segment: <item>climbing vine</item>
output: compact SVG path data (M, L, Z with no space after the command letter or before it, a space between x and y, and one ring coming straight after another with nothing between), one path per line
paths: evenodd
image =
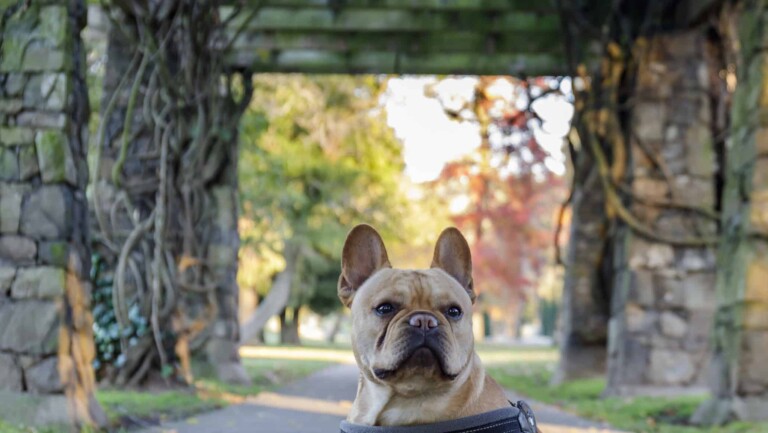
M230 22L241 13L238 7L225 9L216 1L175 0L152 2L125 0L102 4L110 20L109 64L105 84L105 92L91 194L97 237L98 267L100 281L111 283L111 297L105 299L98 288L95 308L103 322L114 317L114 328L104 327L101 344L102 358L120 360L108 378L119 384L139 384L157 371L163 377L175 376L191 380L190 353L198 348L221 313L223 292L232 291L237 253L236 216L236 189L237 131L239 119L250 101L251 85L243 71L226 70L224 56L237 32L228 32ZM231 222L222 227L221 214L228 212Z
M678 246L704 247L717 245L718 236L701 236L681 237L659 233L632 212L630 203L647 207L676 209L715 221L719 221L719 213L709 208L689 204L674 194L668 199L654 200L638 196L627 185L631 175L628 171L631 155L630 141L637 145L665 180L670 191L675 191L669 171L657 149L652 149L636 136L628 118L635 102L629 97L635 85L638 59L647 53L650 48L644 36L672 25L669 21L675 2L656 2L648 4L627 4L623 2L612 2L587 14L580 2L558 2L566 33L566 50L575 84L575 113L568 139L569 152L574 166L574 182L596 167L605 198L605 214L611 221L620 222L641 237L657 242ZM595 53L585 52L583 40L577 44L575 35L580 33L594 39L600 51ZM556 244L563 226L562 219L573 198L574 183L568 198L562 205L556 236ZM595 71L587 70L590 63L598 65Z

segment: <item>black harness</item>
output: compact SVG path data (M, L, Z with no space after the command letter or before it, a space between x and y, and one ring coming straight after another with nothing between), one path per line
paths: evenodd
M510 402L511 407L460 419L416 426L390 427L356 425L343 421L341 425L340 433L536 433L536 420L533 412L529 405L522 400L515 403Z
M518 421L520 425L521 431L524 433L537 433L537 424L534 413L531 407L523 400L520 400L516 403L509 402L512 406L518 408L520 413L518 416Z

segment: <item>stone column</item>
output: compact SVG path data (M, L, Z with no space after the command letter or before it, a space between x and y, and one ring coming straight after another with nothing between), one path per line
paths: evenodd
M150 287L157 231L163 240L169 271L164 277L162 294L158 295L166 311L158 315L159 328L169 331L163 338L164 353L179 358L180 370L189 380L191 371L203 375L212 374L224 381L243 384L251 382L239 359L238 289L236 278L238 262L237 135L236 124L241 114L234 101L225 100L226 95L210 94L211 88L198 89L203 107L191 106L190 99L177 101L177 105L158 102L158 95L164 94L161 71L155 70L156 62L144 62L141 48L124 32L137 32L137 23L144 19L131 15L128 10L119 10L120 29L110 28L102 110L104 134L100 143L94 191L94 226L98 237L107 241L95 247L116 276L122 250L134 252L133 264L145 281L137 281L133 274L126 273L124 306L138 305L140 314L150 321L149 296L142 287ZM113 380L117 383L144 380L161 367L159 359L141 373L146 357L158 357L154 335L147 333L127 345L126 362ZM169 181L167 190L165 227L160 229L151 225L142 229L142 221L149 221L157 205L157 185L162 165L160 149L163 137L171 143L167 165ZM163 66L174 73L185 67L188 39L187 28L178 30L167 42ZM194 138L201 131L218 131L216 151L202 156L190 150L208 145ZM157 30L174 24L176 13L149 19ZM194 76L204 84L227 73L221 65L206 71L208 77ZM192 88L187 76L179 72L179 87L174 90L187 96ZM211 61L211 43L196 47L200 61ZM189 169L198 159L206 161L203 168ZM158 119L171 126L158 128ZM163 114L154 105L167 107ZM131 80L123 80L129 70ZM206 20L216 13L211 11Z
M714 336L713 379L711 383L714 398L700 408L694 416L694 421L712 424L720 424L736 418L742 420L768 420L768 7L764 1L746 1L741 4L744 10L734 16L730 27L738 31L733 37L738 39L737 85L733 98L731 129L727 152L727 171L723 196L723 229L718 256L719 274L717 282L717 312Z
M609 274L605 275L606 270L610 273L610 263L605 263L608 243L608 219L605 213L605 196L596 167L588 152L581 152L581 158L589 158L589 161L580 161L576 170L577 181L573 198L573 214L566 261L566 270L560 324L560 360L552 382L556 384L570 380L604 375L606 366L609 307L611 291Z
M241 363L239 355L240 337L240 329L238 317L239 295L239 287L237 281L240 239L238 229L239 206L237 180L237 145L233 145L231 150L232 156L226 174L220 183L210 187L209 192L217 211L210 224L210 229L213 234L207 253L208 260L211 265L211 277L216 283L216 295L217 314L210 326L210 335L203 344L204 351L200 351L197 357L198 362L211 367L216 377L229 383L248 383L249 379Z
M614 261L615 279L610 322L607 395L636 395L673 394L702 391L709 350L708 343L714 315L715 252L705 241L715 241L718 228L715 210L715 176L716 165L709 95L710 78L706 55L707 47L703 32L693 30L682 33L660 36L638 43L638 69L631 110L630 127L631 158L628 190L623 191L630 199L631 212L645 231L625 226L616 238Z
M2 22L0 49L0 419L35 424L104 424L105 417L94 397L92 318L90 311L89 254L85 189L87 183L86 148L89 109L84 77L84 54L80 34L85 18L83 1L4 1L0 10Z

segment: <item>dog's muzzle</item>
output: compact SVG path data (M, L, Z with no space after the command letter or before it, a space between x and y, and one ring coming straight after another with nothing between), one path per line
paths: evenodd
M402 337L405 341L402 355L393 368L389 369L374 369L373 374L380 379L384 379L390 376L406 364L407 364L415 358L423 355L420 351L428 350L434 358L443 375L450 379L454 379L457 375L448 371L445 364L444 345L444 338L437 328L425 330L418 328L409 328Z

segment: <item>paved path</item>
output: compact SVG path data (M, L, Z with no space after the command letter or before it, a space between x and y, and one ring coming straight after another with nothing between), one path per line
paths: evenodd
M357 367L353 365L339 365L327 368L282 388L275 393L264 393L249 399L243 404L234 405L215 411L145 430L138 433L336 433L340 422L347 412L356 393L357 379ZM617 433L600 424L584 420L547 405L533 403L532 406L545 433ZM520 399L510 392L510 400Z

